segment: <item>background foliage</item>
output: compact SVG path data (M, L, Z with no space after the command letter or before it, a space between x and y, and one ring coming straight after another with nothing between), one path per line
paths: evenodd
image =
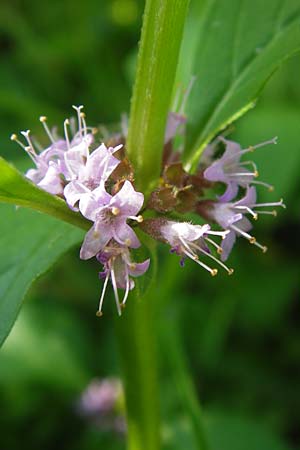
M275 219L261 219L257 224L256 236L270 248L265 256L245 242L238 242L231 260L236 275L228 279L224 274L213 280L190 262L183 270L165 248L161 248L158 292L162 298L158 316L163 352L161 363L165 449L197 448L192 433L193 422L186 406L188 394L193 396L189 382L177 372L176 357L168 349L173 346L182 349L205 412L205 419L213 448L217 450L280 449L296 448L300 438L297 426L300 394L298 378L300 353L299 314L299 180L300 147L298 133L300 118L300 86L298 78L300 61L299 57L293 59L276 74L256 107L236 124L232 135L246 146L278 135L279 145L255 153L262 178L276 186L274 195L261 190L261 199L284 197L288 208ZM1 445L5 448L52 449L58 445L64 449L124 448L123 438L101 430L77 414L76 403L82 391L93 378L119 374L113 330L115 313L108 298L105 319L95 320L94 312L100 289L95 264L78 260L78 247L59 259L59 263L37 282L27 296L24 307L14 329L0 353L0 399L3 412L0 417ZM8 140L12 132L27 128L42 136L38 116L47 114L52 123L59 123L70 114L70 105L84 103L90 122L116 124L120 119L120 113L128 110L143 3L135 0L87 0L84 5L68 1L38 2L34 0L23 2L4 0L1 5L0 26L0 128L1 154L23 170L31 164L19 148ZM10 236L12 251L8 256L1 251L0 276L8 270L8 263L28 260L22 249L22 235L14 237L12 226ZM7 237L8 219L16 214L13 206L1 205L1 240ZM38 213L28 212L33 235L43 234L43 220ZM12 273L9 281L12 289L18 274Z

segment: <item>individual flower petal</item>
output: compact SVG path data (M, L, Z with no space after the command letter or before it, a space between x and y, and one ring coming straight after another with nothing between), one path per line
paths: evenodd
M123 215L128 216L135 216L139 212L143 205L144 200L144 196L142 193L135 191L130 181L126 180L124 184L120 190L112 199L109 206L119 208Z
M77 206L75 209L75 206L83 195L90 192L88 188L81 184L76 181L72 181L65 186L64 191L64 196L70 208L77 210L79 209Z
M140 242L135 233L132 229L127 223L126 225L126 221L122 218L121 219L117 218L113 226L113 237L119 244L127 246L133 248L137 248L140 246Z
M129 275L136 277L143 275L148 269L150 264L150 259L148 259L141 263L133 263L129 265L128 269Z
M92 228L86 233L80 252L80 258L85 260L91 258L101 251L110 240L112 237L112 231L109 225L102 225L100 229L99 224L94 224Z

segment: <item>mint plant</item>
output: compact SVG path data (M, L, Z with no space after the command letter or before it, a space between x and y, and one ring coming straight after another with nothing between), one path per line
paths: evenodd
M188 18L188 0L148 0L146 4L128 127L103 138L95 125L89 125L82 106L74 106L77 117L65 119L59 132L48 125L46 116L41 116L40 120L49 141L44 149L38 144L29 130L12 134L11 139L21 146L35 165L24 176L2 158L0 162L0 201L34 209L57 219L40 217L36 219L36 226L44 228L24 243L24 255L28 254L28 268L21 274L19 283L11 289L9 274L3 279L3 295L0 305L0 333L2 342L9 332L17 315L25 291L38 274L47 269L62 252L76 243L81 242L80 258L84 260L95 258L99 264L99 277L103 283L96 314L101 317L104 312L104 299L110 282L112 287L118 315L116 327L123 373L126 399L129 449L155 450L160 448L159 392L155 322L150 319L157 305L151 303L151 295L158 263L156 253L158 242L165 243L172 253L178 255L182 267L188 257L214 277L220 269L232 276L234 269L226 263L237 237L242 237L266 253L267 247L257 241L251 230L259 215L277 215L277 207L285 208L284 200L257 201L259 185L272 191L272 186L258 179L257 164L247 156L259 147L276 144L276 138L245 148L227 138L228 126L253 106L262 87L281 63L300 49L299 11L296 3L269 2L269 9L258 2L232 2L233 11L228 11L226 1L208 1L205 6L196 1L191 3L191 14ZM32 226L26 211L10 211L8 219L21 241ZM201 416L193 406L198 429L197 436L199 450L209 449ZM194 28L194 37L184 30L185 21L199 20L199 29ZM14 273L18 273L24 261L16 260ZM175 80L180 80L187 88L181 93ZM257 22L250 30L247 24L255 18ZM39 239L43 241L36 251L32 251Z

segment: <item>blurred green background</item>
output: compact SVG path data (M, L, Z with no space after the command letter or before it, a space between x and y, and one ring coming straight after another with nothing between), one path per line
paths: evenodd
M256 107L236 124L232 136L247 146L278 135L279 145L256 151L254 158L260 170L260 178L277 186L274 192L260 191L262 201L275 201L283 196L288 209L280 212L278 218L262 218L256 225L256 237L270 248L266 255L239 239L229 263L235 268L235 275L229 278L222 274L213 280L189 260L183 270L166 248L160 248L160 267L157 288L162 301L157 320L161 325L159 339L162 343L161 372L161 401L164 424L165 449L193 449L191 427L171 355L166 349L172 339L182 341L183 351L205 413L205 418L213 447L220 450L296 449L299 444L300 384L299 279L300 169L300 57L295 57L275 74ZM110 430L104 430L92 421L79 415L77 405L81 394L93 379L118 375L119 370L114 330L115 313L111 297L106 299L106 316L100 321L93 316L102 284L97 279L97 264L79 261L78 249L74 249L34 285L27 297L20 317L0 353L0 449L48 449L61 448L70 450L123 449L125 444L122 436ZM121 113L128 112L137 46L144 2L135 0L88 0L84 3L54 0L50 2L2 0L0 15L0 132L1 154L22 169L31 165L22 151L9 140L10 133L29 128L38 136L44 136L37 117L46 114L51 124L60 124L70 113L72 104L84 104L89 124L114 124L119 122Z

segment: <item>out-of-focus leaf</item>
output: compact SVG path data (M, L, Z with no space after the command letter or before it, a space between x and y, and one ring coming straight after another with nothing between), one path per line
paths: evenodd
M197 80L193 88L193 92L189 99L187 111L188 119L187 142L185 160L187 166L195 169L202 151L205 146L217 133L243 114L254 105L254 102L264 85L283 61L296 52L300 50L300 6L298 0L290 0L286 2L279 0L268 0L263 3L259 0L247 1L233 0L229 3L225 0L209 0L203 12L199 17L199 22L197 31L198 41L194 55L194 64L191 69L193 74L197 76Z
M33 281L44 272L66 251L82 239L83 235L82 231L70 225L34 212L21 209L16 210L13 206L0 205L1 216L0 231L0 252L1 256L0 265L0 344L4 341L15 321L25 294Z
M37 383L44 382L59 389L64 389L71 391L82 389L88 382L90 374L83 365L78 348L83 352L87 349L84 344L86 344L82 324L75 315L70 314L69 310L64 309L53 302L53 306L43 302L37 303L27 304L1 351L0 381L2 385L12 388L26 389L26 384L30 384L33 380ZM53 370L53 360L60 360L59 370ZM81 349L78 343L82 345Z
M72 224L84 229L88 229L90 226L88 221L79 214L72 211L63 200L40 189L27 179L11 165L0 156L0 201L6 203L11 203L22 206L25 206L53 216Z
M217 414L209 418L207 429L211 447L211 450L252 450L256 449L271 450L287 450L288 448L280 442L280 440L269 431L259 424L236 416L232 416L229 414Z

